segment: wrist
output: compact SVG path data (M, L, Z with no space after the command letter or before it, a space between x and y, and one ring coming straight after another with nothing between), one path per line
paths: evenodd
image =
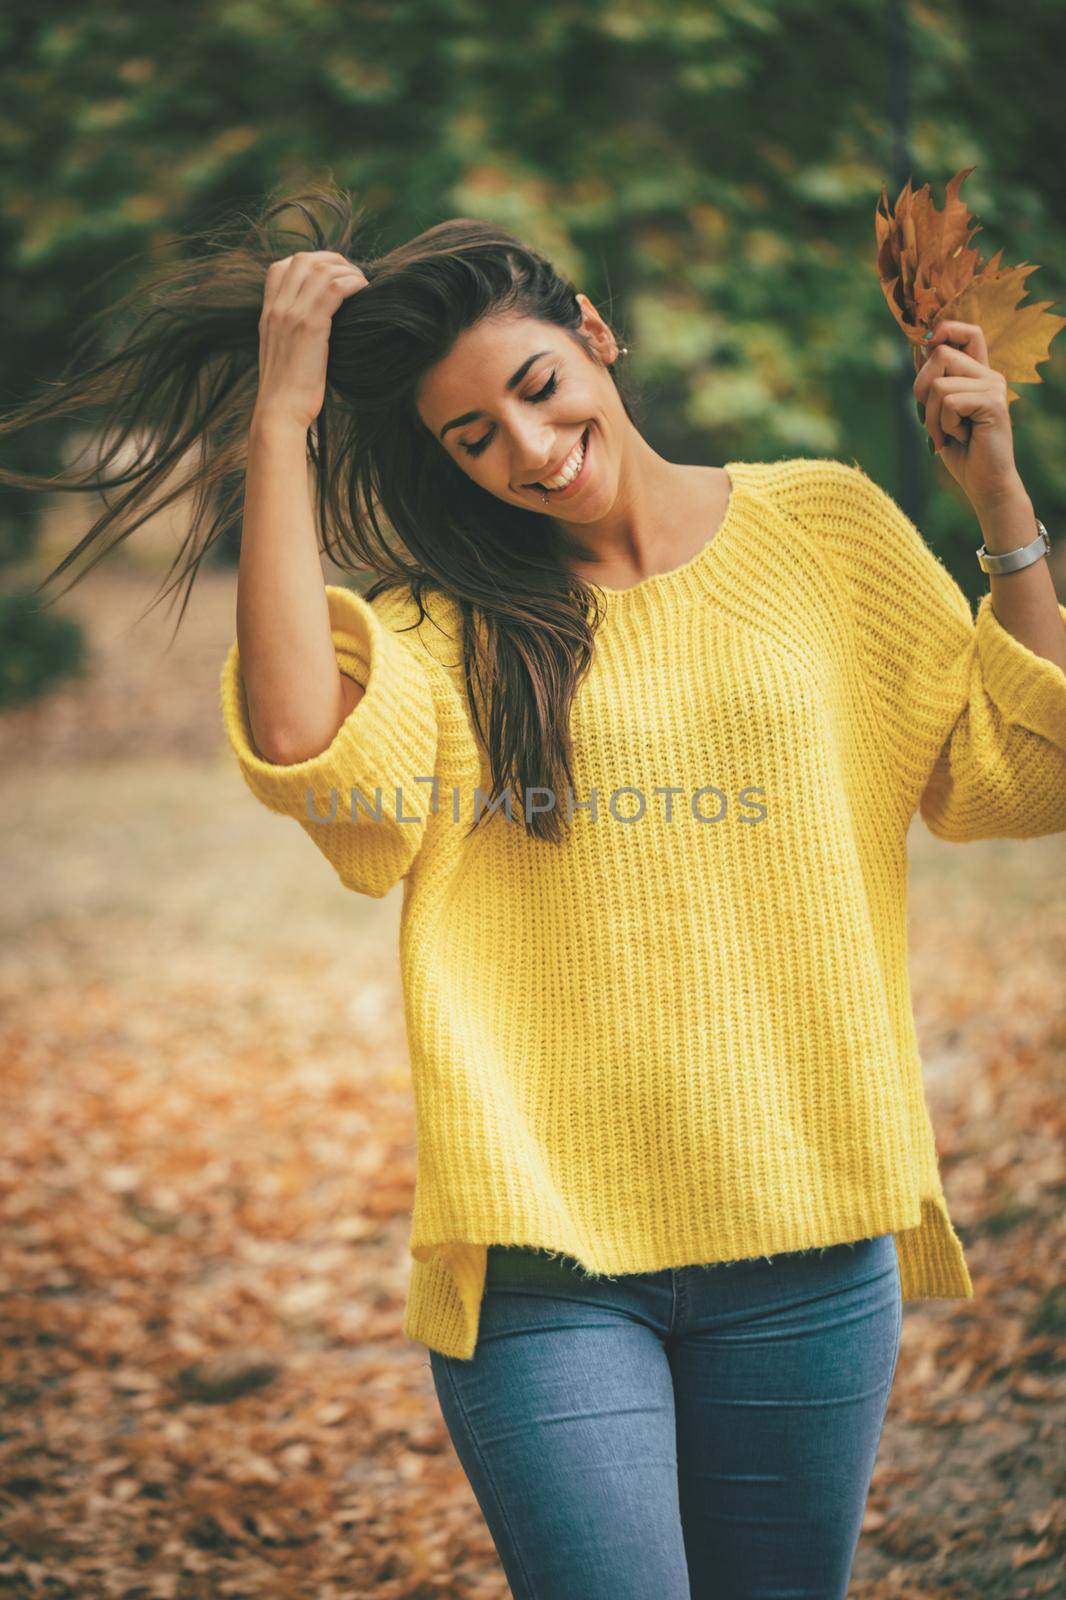
M295 440L304 448L309 425L302 419L277 407L257 405L253 410L249 425L249 438L277 441L283 443Z
M1034 504L1022 485L1018 489L979 508L978 515L986 549L991 553L1003 553L1029 544L1037 534L1037 522Z

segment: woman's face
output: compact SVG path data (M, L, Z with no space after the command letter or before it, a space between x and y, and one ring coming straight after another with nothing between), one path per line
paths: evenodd
M417 408L424 425L474 482L501 500L566 521L594 522L609 513L617 495L624 440L632 426L608 370L595 364L567 330L532 318L512 314L487 317L460 335L448 355L427 371L418 390ZM617 343L586 297L578 296L583 312L582 328L605 365L617 358ZM582 469L563 490L552 486L565 469L569 477L578 461ZM573 452L584 438L584 457Z

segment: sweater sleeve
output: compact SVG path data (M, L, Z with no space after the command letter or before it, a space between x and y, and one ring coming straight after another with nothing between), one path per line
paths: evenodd
M221 674L221 704L224 726L243 776L255 797L270 810L296 819L326 857L346 888L380 899L410 870L425 840L438 747L437 678L445 676L427 653L424 658L385 621L378 604L394 602L390 590L372 604L350 588L326 585L333 643L340 671L363 685L365 692L325 750L305 760L286 765L270 763L258 753L251 731L236 639L229 650Z
M981 598L975 619L962 590L894 499L858 467L832 462L829 482L819 488L819 523L827 528L835 562L847 589L861 663L882 737L909 815L917 808L932 834L959 843L990 837L1030 838L1066 829L1066 675L1057 664L1033 652L999 623L989 592ZM1066 624L1066 606L1058 611Z

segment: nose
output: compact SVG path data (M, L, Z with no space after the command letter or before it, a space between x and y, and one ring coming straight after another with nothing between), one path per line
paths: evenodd
M512 459L515 464L512 481L522 488L542 478L547 472L558 453L555 429L549 424L530 418L513 429L514 444L512 451Z

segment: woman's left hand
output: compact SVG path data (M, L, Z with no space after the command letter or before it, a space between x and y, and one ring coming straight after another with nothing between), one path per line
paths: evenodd
M932 341L920 347L931 351L917 375L912 389L919 405L924 405L924 424L942 461L979 513L1025 494L1015 463L1005 377L989 366L986 341L980 325L946 319L935 326Z

